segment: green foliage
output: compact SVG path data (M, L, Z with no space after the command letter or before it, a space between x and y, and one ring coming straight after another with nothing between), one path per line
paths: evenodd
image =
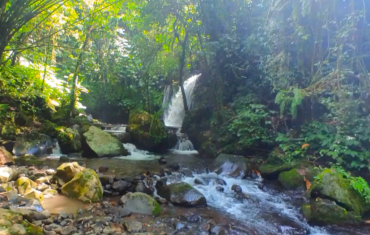
M290 108L289 113L294 119L297 118L297 109L300 104L301 106L302 101L304 97L303 91L297 88L293 88L293 90L291 91L281 91L276 95L275 102L276 103L280 106L280 114L283 118L286 107L290 105Z

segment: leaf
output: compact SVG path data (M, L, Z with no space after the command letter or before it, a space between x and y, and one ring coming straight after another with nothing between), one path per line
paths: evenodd
M306 185L306 189L309 190L311 186L311 182L306 179L306 177L304 177L304 180Z

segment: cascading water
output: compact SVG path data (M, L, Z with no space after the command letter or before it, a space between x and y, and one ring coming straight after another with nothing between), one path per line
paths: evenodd
M185 117L185 112L183 100L183 96L180 87L177 93L173 96L167 110L168 101L170 96L171 89L168 85L165 90L165 94L163 102L163 106L166 111L164 115L164 122L166 126L172 128L176 128L177 130L176 134L178 138L178 142L174 149L181 152L187 151L185 152L194 151L194 147L192 143L184 133L180 133L184 117ZM186 80L183 85L185 92L186 99L188 107L191 108L193 103L193 94L197 80L201 75L195 75Z
M172 86L170 85L166 85L165 87L163 101L162 106L164 111L164 115L165 117L168 113L168 110L173 93L172 90Z
M185 112L182 95L181 88L179 88L179 91L173 96L172 100L168 109L168 113L164 115L164 122L167 127L181 128L185 114ZM193 99L193 93L196 83L197 79L200 77L200 73L199 75L195 75L191 77L185 81L183 86L185 91L186 98L189 109L192 105Z
M276 191L263 187L263 179L239 179L222 176L214 173L203 173L188 177L178 177L174 175L169 176L167 184L181 181L189 184L202 193L206 198L208 205L227 214L232 218L242 223L247 227L254 228L262 235L282 235L295 234L326 235L330 234L323 228L311 226L304 220L298 208L291 203L291 197L283 193L274 192ZM237 194L230 188L234 185L239 185L245 197L244 199L236 197ZM219 181L224 182L224 191L217 190L220 185ZM195 179L203 183L195 183Z

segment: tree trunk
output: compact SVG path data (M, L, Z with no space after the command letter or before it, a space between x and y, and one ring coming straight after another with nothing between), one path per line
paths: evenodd
M89 40L92 29L92 25L87 32L87 33L86 37L80 52L78 59L76 63L75 69L73 77L73 81L71 93L70 112L70 117L72 117L75 107L77 98L77 92L76 90L78 82L78 75L80 67L82 63L83 58L83 54L85 50Z
M185 90L183 84L183 72L185 64L186 49L186 45L188 37L188 33L186 31L186 34L184 40L182 44L182 54L180 58L180 63L179 78L179 82L182 95L183 99L184 108L185 112L187 112L189 108L187 102L187 100Z

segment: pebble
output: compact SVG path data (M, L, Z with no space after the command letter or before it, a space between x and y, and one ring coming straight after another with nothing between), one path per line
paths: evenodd
M10 234L25 235L27 234L27 232L23 225L19 224L13 224L11 228L10 229Z
M53 169L48 169L45 171L47 175L53 175L57 172Z
M61 231L61 234L64 235L69 235L73 233L76 229L75 227L71 226L65 226L67 227L63 227Z
M137 221L128 221L124 223L126 224L125 225L126 227L128 232L137 232L141 230L142 228L142 223Z

